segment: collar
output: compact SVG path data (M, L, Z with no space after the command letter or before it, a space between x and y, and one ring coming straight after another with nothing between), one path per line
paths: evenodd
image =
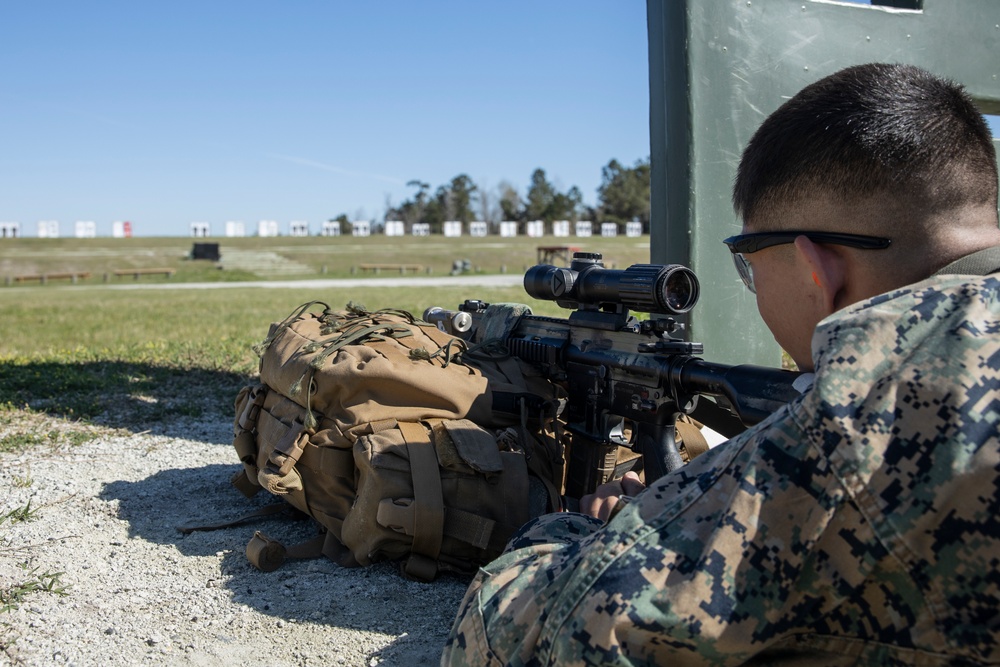
M945 266L934 273L935 276L950 274L972 275L983 276L1000 271L1000 246L994 246L965 256Z

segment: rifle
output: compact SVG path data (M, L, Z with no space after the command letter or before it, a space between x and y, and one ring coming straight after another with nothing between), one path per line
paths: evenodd
M635 264L624 270L606 269L600 253L575 253L569 269L541 264L528 269L523 280L526 292L537 299L550 300L572 311L567 319L523 314L499 334L499 341L511 355L538 366L549 379L563 384L569 392L564 418L572 440L567 464L566 497L577 499L625 472L617 463L620 445L639 453L647 483L683 465L674 436L677 416L687 414L729 438L763 419L799 395L792 383L800 373L752 365L726 365L702 361L703 345L670 336L684 329L674 317L688 312L697 303L700 287L694 272L681 265ZM468 299L454 311L435 306L424 311L424 320L473 343L484 343L490 315L500 308L510 308ZM667 317L639 321L629 310Z

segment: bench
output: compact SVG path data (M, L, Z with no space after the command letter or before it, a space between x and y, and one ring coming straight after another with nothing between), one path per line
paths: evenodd
M18 283L36 281L41 284L45 284L50 280L71 280L74 284L80 279L85 279L91 276L91 272L53 272L55 273L32 274L26 274L14 276L13 281Z
M417 273L423 271L425 267L420 264L385 264L387 263L373 264L367 263L365 264L360 264L352 268L352 273L357 273L359 270L364 273L373 273L377 276L382 270L391 271L397 271L401 274L405 274L408 270Z
M561 245L559 246L541 246L537 247L537 264L552 264L554 259L561 258L564 265L570 265L573 253L581 251L581 247Z
M113 271L113 275L117 277L127 276L131 275L137 281L141 275L163 275L169 279L177 271L172 268L132 268L130 269L121 269Z

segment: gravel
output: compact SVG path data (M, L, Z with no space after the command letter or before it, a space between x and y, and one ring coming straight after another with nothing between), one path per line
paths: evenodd
M0 613L0 665L183 665L272 666L299 665L404 666L435 665L468 581L445 576L430 585L405 580L391 563L364 568L341 568L326 559L289 561L272 573L257 572L245 559L244 546L257 529L288 544L311 537L316 531L311 522L259 518L246 525L183 535L176 526L229 521L276 499L263 492L249 501L228 484L238 465L230 443L229 418L218 416L196 420L181 420L145 433L112 431L84 444L35 447L25 453L0 453L0 517L31 504L30 520L0 522L0 592L31 578L56 573L55 584L67 587L63 595L39 590L26 595L11 612Z

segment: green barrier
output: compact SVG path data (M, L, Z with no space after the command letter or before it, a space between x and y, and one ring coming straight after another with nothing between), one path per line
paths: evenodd
M816 0L745 0L722 2L695 0L647 0L650 75L651 193L651 262L680 263L694 268L702 284L701 300L688 321L690 338L705 343L705 357L717 362L779 365L780 351L757 314L755 302L733 270L730 254L720 240L739 231L740 224L730 206L730 189L742 150L761 121L784 101L806 85L849 65L875 61L911 63L963 83L987 114L1000 114L1000 69L996 66L1000 43L1000 3L995 0L878 0L872 5Z

